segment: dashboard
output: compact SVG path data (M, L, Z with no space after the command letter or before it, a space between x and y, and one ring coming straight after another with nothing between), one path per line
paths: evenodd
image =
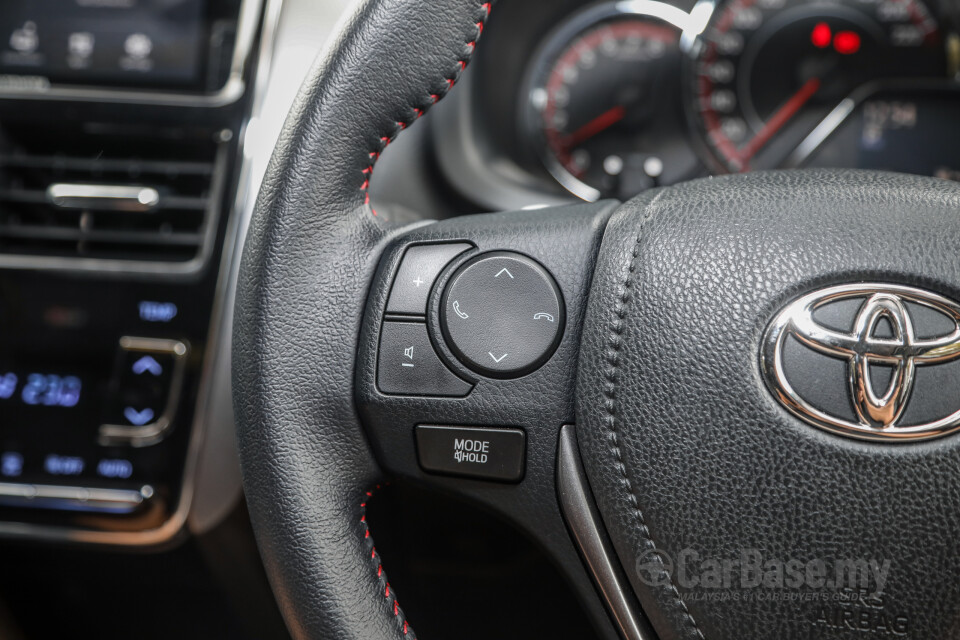
M272 637L255 626L265 615L245 594L261 587L261 600L272 603L252 540L245 518L231 401L231 326L239 257L261 177L302 79L350 0L5 0L0 8L0 539L64 543L69 553L48 556L55 546L11 546L24 586L12 576L0 598L48 602L54 572L61 576L66 602L99 577L104 591L88 590L138 619L157 592L184 590L214 565L245 608L250 637ZM611 198L623 200L657 187L724 173L799 167L857 167L960 179L960 2L949 0L505 0L492 12L476 55L449 94L386 149L369 186L377 211L398 222ZM154 610L157 624L192 598L204 610L210 602L185 590ZM155 558L136 588L113 576L129 576L130 557ZM179 629L156 637L201 637L206 629L183 617ZM35 621L69 626L72 616L50 616L42 609ZM204 560L170 561L203 545ZM157 553L105 556L128 547ZM100 610L77 598L77 609Z
M244 139L255 103L256 69L267 61L270 6L259 0L15 0L0 7L0 536L131 546L158 545L178 538L205 499L214 521L235 506L239 493L228 391L214 396L215 375L229 341L223 326L239 226L237 202L245 202L250 188L243 163ZM201 485L209 472L218 476L209 494Z
M0 8L0 536L126 545L160 545L221 518L241 497L230 403L229 327L238 256L256 187L299 81L344 6L287 0L282 11L288 18L273 41L282 10L277 0L15 0ZM576 0L519 0L498 5L476 57L453 92L387 150L370 187L373 200L399 220L608 198L626 199L654 187L720 173L792 167L865 167L960 179L960 35L960 5L942 0L627 0L587 3Z
M565 198L624 200L653 187L721 173L804 167L852 167L898 171L954 179L960 178L960 129L955 116L960 105L960 4L938 0L713 0L688 1L624 0L583 4L564 0L559 2L504 3L492 20L488 36L497 43L481 51L465 83L470 86L445 106L432 135L439 169L458 192L482 206L506 208L552 204Z
M240 250L259 184L288 110L309 67L345 8L346 0L6 0L0 4L0 539L6 578L0 583L0 637L41 639L93 634L101 638L289 638L268 587L243 500L231 396L231 324ZM49 616L50 601L61 603L61 615Z

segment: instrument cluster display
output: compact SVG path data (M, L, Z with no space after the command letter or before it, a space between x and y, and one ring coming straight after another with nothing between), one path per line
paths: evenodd
M804 167L854 167L891 170L956 180L960 173L960 41L948 3L919 0L701 0L688 11L662 1L638 0L592 5L566 18L541 44L521 95L521 134L537 152L548 172L565 188L583 199L628 198L651 187L709 174Z

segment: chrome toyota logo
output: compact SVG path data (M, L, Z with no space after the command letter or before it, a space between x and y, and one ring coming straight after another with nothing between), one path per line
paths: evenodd
M809 423L838 434L873 440L900 440L930 438L948 433L960 427L960 388L945 388L936 391L958 399L952 414L948 408L945 415L926 416L920 421L912 421L905 415L915 389L918 368L945 364L960 357L960 305L944 297L912 287L884 284L866 283L830 287L805 295L782 310L767 329L762 350L761 364L766 383L776 398L792 413ZM845 382L851 406L849 417L825 408L817 399L830 391L821 384L808 384L803 396L792 386L783 360L791 337L818 355L846 361ZM817 320L818 312L842 301L847 301L849 331ZM915 314L923 310L925 317L939 317L937 332L932 336L918 330ZM876 380L877 369L885 369L888 381Z

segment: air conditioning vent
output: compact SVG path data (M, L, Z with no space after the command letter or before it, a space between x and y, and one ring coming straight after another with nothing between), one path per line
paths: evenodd
M211 249L222 192L224 145L206 145L206 154L198 154L196 146L190 146L189 160L167 156L147 159L104 154L102 150L89 155L27 152L17 149L0 154L0 265L163 273L193 273L202 268Z

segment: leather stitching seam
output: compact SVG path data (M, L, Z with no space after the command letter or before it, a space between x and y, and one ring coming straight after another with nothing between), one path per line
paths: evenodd
M368 558L375 571L380 590L390 610L397 621L403 621L399 629L404 637L416 640L416 635L405 617L395 594L390 585L369 529L366 518L366 511L367 503L374 493L382 487L378 484L374 489L365 493L365 499L360 505L360 521L364 530L364 541L369 545Z
M620 350L625 321L634 283L634 275L643 235L643 227L653 214L653 206L665 192L661 192L648 204L635 241L628 270L620 287L618 299L614 312L615 316L610 328L610 337L606 357L609 367L605 373L606 382L603 393L605 397L604 408L607 415L605 420L611 444L611 450L615 458L615 466L621 476L622 486L626 490L633 513L639 525L641 533L649 545L648 549L654 551L661 564L661 577L665 576L672 596L700 640L705 640L705 636L682 598L669 573L666 571L656 545L646 524L635 491L627 473L617 431L617 389L619 382L618 372L620 363Z
M397 121L392 132L381 136L379 140L379 147L368 153L369 163L362 171L363 181L359 189L364 196L364 205L370 205L369 187L374 166L383 152L397 136L411 124L420 118L435 104L449 93L459 79L476 50L476 46L483 32L484 27L492 9L492 0L480 5L478 9L479 14L475 23L476 32L473 38L466 43L464 50L451 73L445 76L437 90L425 97L418 106L410 105L410 116L405 120ZM376 211L371 207L372 214L376 216Z
M362 170L363 180L360 189L364 196L364 205L370 205L369 187L374 166L383 152L395 138L413 122L419 119L435 104L449 93L459 79L473 55L492 8L492 1L479 4L475 25L476 31L474 37L464 45L464 51L450 74L444 77L437 91L429 94L418 106L410 105L411 114L407 120L399 120L391 133L381 136L379 140L379 147L368 154L369 164ZM399 630L405 637L415 640L416 635L405 617L391 588L371 535L366 518L367 501L381 485L377 485L374 490L365 492L366 499L360 504L360 519L364 532L364 540L369 546L369 560L374 569L381 592L396 620L402 620L402 625ZM376 216L376 212L371 206L371 213Z

